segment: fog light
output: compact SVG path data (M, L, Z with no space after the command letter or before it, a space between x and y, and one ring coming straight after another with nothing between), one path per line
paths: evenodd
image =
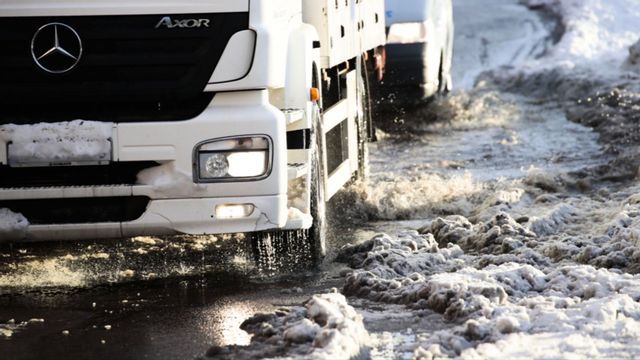
M197 181L204 182L245 181L252 181L264 179L269 175L271 168L272 155L271 150L271 140L265 136L250 137L223 139L200 144L196 149L196 167Z
M205 158L206 158L204 167L205 173L200 175L202 177L219 178L227 176L229 169L229 163L227 158L225 154L217 153L212 154L204 154Z
M215 210L216 218L221 219L237 219L249 217L255 210L255 206L251 204L243 204L239 205L218 205Z

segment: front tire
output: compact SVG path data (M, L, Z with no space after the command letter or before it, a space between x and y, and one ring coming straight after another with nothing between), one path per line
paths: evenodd
M310 183L310 214L314 219L312 228L305 230L278 230L251 234L250 238L252 245L252 250L257 269L261 273L267 275L309 270L320 266L326 254L326 242L328 227L326 214L327 210L326 203L322 147L322 140L321 115L318 106L314 104L313 117L314 128L312 135L313 142L309 175Z

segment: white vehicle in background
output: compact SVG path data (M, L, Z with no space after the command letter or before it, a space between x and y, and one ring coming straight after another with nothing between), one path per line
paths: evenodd
M367 72L381 68L381 48L385 44L384 0L350 1L318 0L77 0L5 0L0 3L0 28L4 35L0 63L0 210L0 240L33 241L117 238L145 235L256 233L256 251L273 235L311 250L314 256L324 252L324 204L354 176L362 175L370 129ZM285 253L300 249L284 248Z
M395 94L394 98L398 101L406 100L413 101L431 97L436 94L448 92L452 86L451 74L453 51L454 30L452 0L385 0L386 10L387 41L386 52L386 69L383 89L384 93Z

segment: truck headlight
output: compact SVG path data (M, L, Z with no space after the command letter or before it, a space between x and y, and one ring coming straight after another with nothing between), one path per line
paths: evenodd
M263 179L268 176L271 169L271 139L265 136L252 136L246 137L215 140L199 144L195 150L195 174L197 174L197 182L238 181L250 181Z

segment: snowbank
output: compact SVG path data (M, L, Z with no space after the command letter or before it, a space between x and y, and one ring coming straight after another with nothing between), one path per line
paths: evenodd
M554 100L569 101L566 107L580 100L588 102L599 93L606 93L616 88L627 88L634 83L632 72L640 72L640 64L638 66L640 29L637 25L637 20L640 16L640 2L633 0L521 0L522 3L536 9L542 8L558 17L562 29L558 42L549 47L543 56L523 60L511 67L494 69L480 75L478 84L496 84L502 89L536 98Z
M425 211L421 214L433 216L420 231L391 236L379 235L369 241L342 249L339 259L353 267L345 276L344 294L377 303L398 304L417 317L437 313L451 325L443 330L413 327L414 336L392 333L394 349L411 349L412 355L393 353L399 357L484 359L489 358L640 358L640 275L630 275L640 271L640 190L636 180L612 185L610 181L630 180L637 176L640 150L635 149L627 165L615 163L600 166L592 159L574 174L555 175L535 170L525 178L499 187L492 183L478 184L478 189L460 194L459 198L442 198L439 207L454 211ZM589 109L570 119L596 129L610 154L620 155L638 143L638 78L622 65L636 66L640 61L640 2L636 0L522 0L525 5L545 8L560 16L564 34L542 57L522 61L486 74L473 92L494 88L516 90L542 110L542 105L571 110L569 104ZM481 103L476 100L457 110L449 100L447 118L462 119L468 107L470 127L485 126ZM386 209L402 204L413 210L424 201L431 210L437 208L426 201L427 195L409 192L404 199L391 201ZM629 176L619 178L616 170L630 168ZM450 127L465 123L452 121L435 126ZM617 87L624 90L607 90L593 97L605 85L610 89ZM555 151L551 163L564 153ZM518 118L523 115L512 111L504 111ZM487 108L499 108L486 100ZM503 110L510 109L494 101Z
M350 261L355 270L347 275L344 290L346 294L384 303L404 304L411 309L428 309L443 314L444 318L456 324L451 329L431 333L426 329L413 329L419 333L412 340L417 358L456 357L467 359L490 358L552 358L560 351L573 358L591 357L600 358L622 357L629 358L640 356L640 347L634 345L640 332L640 277L583 265L547 266L543 264L529 265L531 259L521 255L512 257L520 262L509 262L496 265L482 261L483 255L477 256L466 254L456 245L439 246L433 234L421 235L411 232L402 234L396 238L385 235L380 235L358 246L348 246L343 251L341 259ZM476 243L485 242L489 239L529 238L533 243L537 237L505 215L495 219L491 230L485 231L489 224L473 225L461 218L434 222L432 228L440 232L436 236L440 241L449 240L470 244L470 238L476 238Z
M72 122L52 123L43 123L31 125L0 125L0 143L11 143L9 149L12 159L19 162L40 163L46 164L55 163L109 161L111 157L111 141L113 124L101 122L77 120Z
M540 296L515 297L511 303L485 311L481 317L468 321L456 331L457 335L471 342L472 346L462 351L460 357L465 359L501 357L505 358L522 357L535 359L556 357L559 351L572 358L636 358L640 353L640 348L634 344L640 332L639 278L584 266L561 267L547 276L547 285L541 288ZM473 348L473 340L481 343Z
M640 38L640 29L637 25L640 14L640 2L633 0L524 0L525 4L531 7L545 7L560 16L565 32L557 45L553 47L548 55L537 64L542 63L565 66L571 68L587 64L602 72L610 69L601 65L614 63L619 66L626 57L627 49Z
M445 330L412 327L415 334L394 333L389 336L374 335L381 343L375 349L394 347L394 355L429 359L459 357L464 359L517 358L550 359L560 353L572 358L637 358L640 354L637 339L640 329L640 276L622 272L639 272L640 255L640 186L625 187L618 194L602 189L596 194L567 196L568 189L578 186L569 175L559 177L533 170L525 179L501 184L499 191L483 191L478 195L482 200L470 201L469 217L458 215L435 218L417 232L404 232L397 235L378 235L368 241L341 249L338 260L349 264L352 270L345 274L344 294L376 303L399 304L417 316L435 312L451 325Z
M327 294L315 295L301 307L281 309L272 314L259 314L247 320L242 324L241 328L253 335L250 346L244 347L213 347L207 353L206 357L227 359L244 358L280 358L284 357L293 358L318 359L350 359L362 354L365 350L369 343L369 335L364 326L362 318L347 302L346 298L342 295L335 292Z

